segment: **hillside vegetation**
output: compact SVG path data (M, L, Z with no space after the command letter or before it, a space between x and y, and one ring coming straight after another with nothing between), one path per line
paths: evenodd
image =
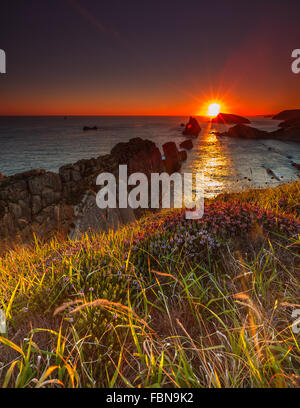
M7 333L0 338L0 387L296 387L300 385L299 369L300 363L299 335L293 329L293 311L300 309L300 278L299 245L300 183L296 182L268 190L251 190L238 194L228 194L206 202L204 218L197 220L185 220L183 211L171 210L146 217L115 232L85 236L76 241L53 240L47 243L36 242L33 247L13 249L0 258L0 300L7 319Z

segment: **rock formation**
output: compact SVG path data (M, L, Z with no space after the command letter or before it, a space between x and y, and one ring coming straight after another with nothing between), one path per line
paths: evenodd
M141 209L133 210L129 208L124 209L120 208L102 210L97 207L95 197L101 186L96 186L96 179L100 173L107 172L114 174L118 181L119 165L124 164L128 165L128 176L134 172L143 172L148 178L150 190L151 173L161 173L165 171L171 173L180 169L181 161L186 160L187 155L185 151L179 152L174 142L167 143L164 147L165 161L163 161L159 148L152 141L135 138L126 143L119 143L112 149L111 154L85 160L81 160L73 164L62 166L59 170L58 174L39 169L26 172L7 177L0 177L0 242L25 242L32 239L33 234L42 239L47 239L57 234L69 234L71 238L77 238L83 233L94 231L105 231L118 228L119 226L133 221L142 214Z
M285 121L300 118L300 109L295 109L293 110L285 110L273 116L272 119L277 120L283 120Z
M135 220L135 213L130 209L119 209L101 210L96 206L95 197L97 191L96 180L98 175L103 172L111 172L118 178L119 164L128 164L128 175L134 172L142 172L151 178L151 172L161 172L165 171L160 151L152 141L138 139L132 139L127 143L121 143L113 148L111 154L87 160L81 160L74 164L66 165L61 167L58 174L41 170L34 170L8 177L0 178L0 240L27 242L35 233L39 238L47 239L59 232L76 236L91 229L98 230L105 230Z
M0 181L0 238L15 238L18 234L23 240L27 240L33 233L39 236L47 236L49 232L57 229L66 230L66 221L72 218L72 208L63 201L63 190L62 181L59 175L55 173L47 172L44 170L33 170L27 172L8 177Z
M87 191L81 202L76 206L74 208L75 219L73 228L69 235L71 239L77 239L83 234L95 231L107 231L111 229L115 230L121 226L131 222L134 222L136 218L134 212L130 207L125 209L117 208L109 208L100 210L97 206L94 193Z
M136 172L142 172L151 178L151 172L157 172L159 173L164 171L164 165L159 148L155 144L154 142L148 140L144 140L140 138L134 138L129 141L129 143L119 143L112 149L111 154L116 160L118 164L127 164L128 166L129 174Z
M267 138L269 137L269 133L265 131L260 130L253 127L247 126L242 124L238 124L231 128L226 132L219 134L220 133L216 134L219 135L238 138L253 139L260 139Z
M191 117L190 117L189 121L186 126L183 132L183 135L195 138L198 137L199 134L201 130L201 128L198 122L195 118Z
M165 157L165 168L167 172L167 173L171 174L180 170L181 165L181 161L180 154L175 143L173 142L168 142L163 145L163 149Z
M212 119L212 123L232 124L247 124L251 123L248 119L237 115L232 114L220 113L216 116L216 117Z
M273 138L290 141L300 142L300 109L296 109L294 110L286 110L281 112L273 117L273 119L282 120L284 121L279 124L279 129L271 133Z
M292 162L292 166L296 168L296 169L300 171L300 164L295 162Z
M295 126L296 127L292 127L282 128L273 132L270 132L270 138L276 139L284 141L300 142L300 125L299 127Z
M184 141L185 142L180 143L179 147L186 150L191 150L193 147L193 143L191 139L188 139Z
M298 128L300 128L300 117L291 119L281 122L278 126L283 129Z
M292 127L282 128L272 132L263 131L256 128L240 124L230 128L227 132L221 133L216 133L217 136L225 136L238 138L253 139L275 139L279 140L286 141L300 142L300 128L296 127Z
M98 130L98 127L96 126L93 127L85 126L83 127L83 131L85 131Z
M179 152L179 157L181 162L186 161L187 159L187 152L184 150L180 151Z

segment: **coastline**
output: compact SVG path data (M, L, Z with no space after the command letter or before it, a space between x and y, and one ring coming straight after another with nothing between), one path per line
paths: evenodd
M144 217L115 231L87 234L73 241L58 237L46 243L38 241L27 247L17 247L1 257L1 283L0 292L3 304L10 306L6 335L10 342L0 339L0 351L4 365L0 370L0 380L6 378L13 385L19 376L14 371L7 377L7 370L18 359L23 361L22 353L28 357L33 378L39 378L39 369L43 372L53 366L58 357L62 368L69 367L62 376L54 367L53 378L58 377L65 387L73 387L72 377L83 387L110 387L112 377L116 387L146 387L157 386L175 388L186 386L186 378L174 374L184 364L188 364L190 374L189 385L212 387L252 387L269 388L277 373L297 373L298 359L283 359L282 355L290 353L297 356L297 346L290 334L292 306L291 301L299 289L297 277L299 273L300 181L261 191L254 190L234 195L229 194L209 201L203 219L191 221L184 218L180 210L170 210ZM283 387L294 387L298 377L283 376L284 382L277 385ZM210 364L218 376L218 380L206 376L206 361ZM35 351L36 347L51 356L47 358L42 355L37 367ZM159 379L155 373L149 378L151 368L163 367ZM152 361L145 358L144 344L150 346ZM69 345L73 351L61 349L59 341ZM35 347L28 352L28 334ZM69 376L71 366L74 377Z
M31 241L35 235L39 239L48 239L56 235L70 236L74 238L89 231L106 231L112 229L116 229L121 225L131 222L142 215L144 210L138 209L124 208L101 209L96 206L95 196L99 188L96 181L100 173L110 173L118 179L119 165L127 165L128 175L138 172L145 174L150 184L152 173L168 172L170 174L180 169L182 162L187 156L179 152L175 143L168 143L165 148L165 161L154 142L137 138L125 143L119 143L112 149L111 154L87 160L81 160L73 164L62 166L58 173L50 172L41 169L33 170L7 177L0 178L0 238L4 241L17 241L22 242Z
M129 173L138 172L145 173L149 181L153 172L162 173L165 169L165 163L158 148L154 142L137 138L127 143L119 143L113 147L110 155L105 155L95 158L80 160L74 164L61 166L57 173L41 170L32 170L12 176L0 178L0 227L1 239L9 241L13 238L20 242L25 242L35 235L39 238L48 239L57 234L68 235L74 237L90 230L107 230L132 221L145 213L141 210L101 211L96 207L94 194L96 194L96 178L102 172L109 172L117 176L119 164L129 164ZM184 169L192 170L178 158L172 171L176 171L182 164ZM197 138L191 152L199 149ZM275 179L276 174L269 169L270 179ZM255 188L249 181L246 188ZM179 144L184 138L174 140ZM201 150L200 154L205 156L205 151ZM215 154L219 155L218 150L214 150ZM209 141L206 149L210 149ZM189 150L188 156L192 155ZM285 181L278 178L280 182ZM215 163L212 164L214 170Z

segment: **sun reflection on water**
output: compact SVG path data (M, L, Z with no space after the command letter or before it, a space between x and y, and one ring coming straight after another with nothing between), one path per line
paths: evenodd
M225 192L231 186L232 188L232 179L236 177L235 173L235 168L227 151L226 143L223 143L213 132L217 130L213 128L210 122L206 127L202 129L201 135L194 142L194 158L186 167L183 171L189 171L194 174L204 172L204 192L206 197L213 197L220 193ZM193 182L193 190L195 190L195 186Z

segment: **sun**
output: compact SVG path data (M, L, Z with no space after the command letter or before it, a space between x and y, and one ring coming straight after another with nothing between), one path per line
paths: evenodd
M220 112L221 107L220 104L216 103L211 103L208 107L207 115L211 117L213 117L217 116Z

